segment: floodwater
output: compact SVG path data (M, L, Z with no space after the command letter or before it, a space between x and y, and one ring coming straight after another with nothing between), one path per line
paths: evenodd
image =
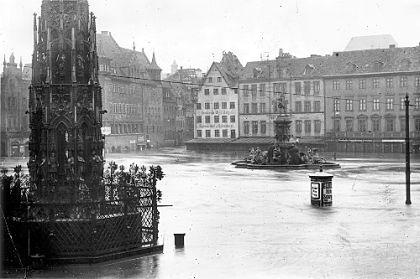
M68 265L29 273L31 278L357 278L420 278L420 159L412 159L412 206L405 206L405 188L404 157L388 158L384 155L381 159L340 157L336 160L342 165L342 169L327 171L333 175L333 207L326 209L313 208L310 204L310 187L308 175L314 172L309 170L289 171L255 170L237 169L229 163L238 157L230 155L196 153L179 148L162 150L156 153L144 153L107 156L107 161L115 160L118 164L161 165L166 176L157 186L163 191L162 204L174 206L160 208L161 215L160 226L161 240L164 244L164 253L140 258L132 258L92 265ZM185 233L185 248L174 249L174 233Z

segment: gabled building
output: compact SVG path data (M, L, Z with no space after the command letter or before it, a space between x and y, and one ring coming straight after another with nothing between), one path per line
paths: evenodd
M156 61L154 53L151 62L144 51L137 51L134 46L130 49L120 47L109 31L104 31L97 36L99 63L99 75L100 83L103 88L103 106L107 111L103 119L103 124L106 134L105 151L110 152L118 152L142 150L154 146L164 146L165 127L163 105L163 90L161 80L161 70Z
M206 142L222 142L231 139L235 139L239 137L239 130L238 119L239 115L238 106L238 92L237 88L240 73L243 67L238 58L233 53L229 52L224 54L220 63L214 62L203 79L202 85L197 97L197 101L195 110L194 135L194 139L204 140Z
M28 156L29 128L29 119L27 114L28 108L29 92L29 88L31 81L32 68L30 64L23 66L22 61L21 60L19 66L15 61L15 57L12 53L7 63L4 56L3 69L3 73L1 77L1 86L0 90L1 100L1 153L0 157L13 157Z

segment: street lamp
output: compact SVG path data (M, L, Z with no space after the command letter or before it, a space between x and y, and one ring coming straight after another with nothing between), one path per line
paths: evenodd
M406 94L405 101L405 109L406 137L405 141L406 145L406 205L410 205L411 203L410 190L410 147L409 126L409 99L408 94Z

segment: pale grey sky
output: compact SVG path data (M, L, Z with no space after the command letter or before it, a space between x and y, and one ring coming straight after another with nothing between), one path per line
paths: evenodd
M157 61L165 73L169 71L173 60L177 60L178 65L186 67L198 67L205 71L213 61L219 61L223 50L234 52L244 65L248 61L259 60L262 53L269 53L269 58L275 58L280 48L299 57L305 57L311 54L326 54L343 50L352 36L380 34L392 34L400 46L416 46L420 41L420 1L416 0L346 0L206 0L89 0L91 11L97 15L97 31L110 31L121 47L131 48L135 40L137 49L144 47L149 58L155 50ZM16 57L23 56L23 63L30 63L32 48L32 14L40 11L41 0L0 0L0 54L8 57L13 50Z

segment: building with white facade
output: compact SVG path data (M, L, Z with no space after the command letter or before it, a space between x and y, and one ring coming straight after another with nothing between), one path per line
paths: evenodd
M194 134L194 139L206 139L210 141L214 139L234 139L239 137L239 132L238 119L239 115L238 106L238 93L237 86L238 72L243 68L235 55L230 52L224 54L222 61L220 63L214 62L205 76L203 83L197 97L197 102L195 107Z

